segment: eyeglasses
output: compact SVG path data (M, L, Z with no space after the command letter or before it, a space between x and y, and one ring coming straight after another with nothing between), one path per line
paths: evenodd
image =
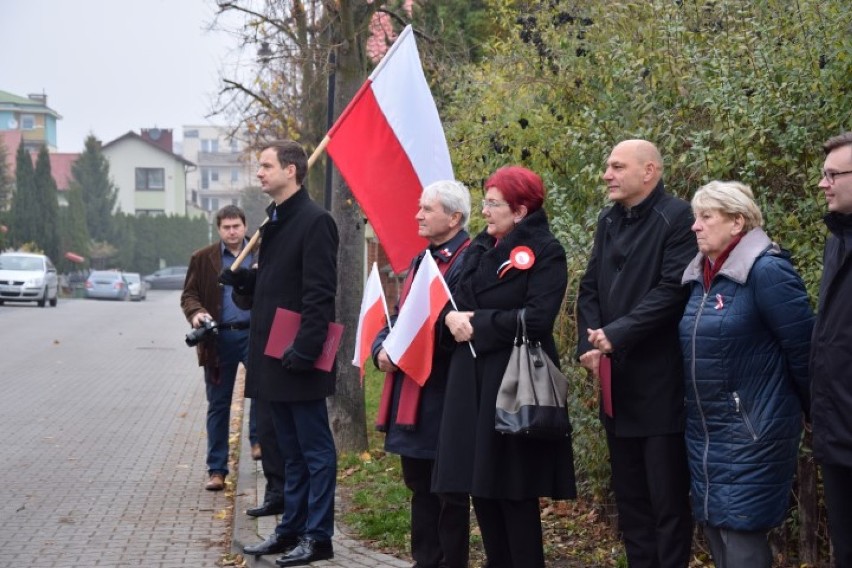
M496 200L490 199L483 199L481 203L483 209L491 209L503 206L509 204L505 201Z
M823 169L822 174L823 178L827 181L829 185L833 185L836 177L852 173L852 170L845 171L839 172L830 172Z

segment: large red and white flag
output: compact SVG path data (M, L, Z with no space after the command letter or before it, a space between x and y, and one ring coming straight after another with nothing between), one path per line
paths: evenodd
M418 235L414 221L422 189L432 182L454 178L448 147L439 116L423 72L412 28L407 26L337 120L327 136L330 140L326 149L344 178L375 231L395 272L403 272L413 256L428 244Z
M451 298L450 292L431 254L426 253L412 282L410 290L390 333L384 341L383 346L391 360L420 386L425 384L430 374L434 349L434 328L441 312Z
M390 322L385 296L383 291L377 266L374 262L365 286L361 306L356 336L355 352L352 364L360 368L360 375L363 382L366 364L371 358L371 348L375 339L384 326Z

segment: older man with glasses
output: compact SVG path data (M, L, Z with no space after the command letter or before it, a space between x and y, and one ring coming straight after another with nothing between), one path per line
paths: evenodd
M828 210L824 220L830 232L824 249L824 270L820 287L818 312L811 345L811 361L810 366L812 386L813 453L822 470L829 529L837 568L852 568L852 477L852 369L852 263L852 174L852 131L828 139L823 146L826 156L819 185L825 194Z

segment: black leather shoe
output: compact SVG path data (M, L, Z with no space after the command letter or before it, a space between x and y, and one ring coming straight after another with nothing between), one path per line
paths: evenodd
M315 561L330 559L334 557L333 546L331 541L321 541L315 540L309 537L302 537L297 546L276 560L276 565L282 567L307 565Z
M259 517L283 514L285 509L283 503L277 502L273 502L271 503L265 503L259 506L247 509L246 514L253 517Z
M243 551L245 554L257 556L263 555L285 553L300 543L299 538L294 535L281 535L274 533L264 541L258 544L244 547Z

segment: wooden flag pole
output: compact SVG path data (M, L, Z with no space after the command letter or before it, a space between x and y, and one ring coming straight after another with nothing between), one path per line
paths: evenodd
M246 257L253 249L257 244L260 237L260 229L259 227L247 244L237 257L230 267L230 271L236 271L240 266ZM307 164L308 171L323 152L330 141L330 137L326 135L308 159ZM261 224L261 228L269 219L267 218Z

